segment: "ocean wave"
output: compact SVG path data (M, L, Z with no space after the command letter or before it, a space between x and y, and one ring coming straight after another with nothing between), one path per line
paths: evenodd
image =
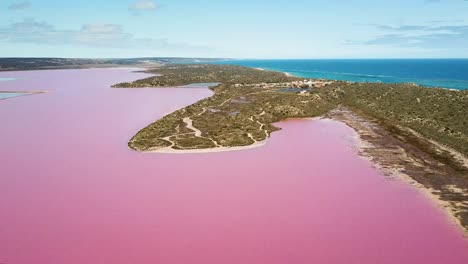
M376 78L389 78L395 80L399 80L403 82L428 82L445 83L464 84L468 84L468 80L448 79L434 79L426 78L428 79L417 78L405 77L401 77L386 75L359 74L359 73L336 72L322 71L301 70L281 69L275 69L278 70L283 71L291 73L314 73L325 74L340 75L356 77L363 77L375 79Z
M321 71L315 70L303 70L299 69L267 67L261 67L267 70L279 71L307 78L309 73L313 77L321 77L331 79L339 79L351 81L368 81L372 82L395 83L416 83L423 86L453 88L457 89L462 90L468 89L468 80L448 79L438 79L410 77L403 77L387 75L375 74L352 73L348 72Z

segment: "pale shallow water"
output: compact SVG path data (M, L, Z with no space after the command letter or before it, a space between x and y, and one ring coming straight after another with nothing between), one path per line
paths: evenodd
M183 86L181 87L188 88L199 88L206 89L208 87L214 87L219 85L219 83L193 83L195 84L191 84Z
M15 80L15 78L5 77L0 77L0 82L5 81L11 81Z
M122 69L15 72L13 76L22 78L7 85L10 90L49 90L49 93L0 101L0 157L2 161L0 181L0 263L13 264L111 263L208 264L360 263L452 263L468 263L468 242L446 216L421 194L405 183L385 179L352 149L353 130L339 122L327 120L292 120L278 124L284 130L274 133L266 147L237 152L179 155L138 153L127 149L127 140L144 126L170 112L210 95L208 89L110 89L111 84L148 76Z
M0 100L2 99L6 99L16 97L27 95L27 93L17 93L1 92L0 90Z

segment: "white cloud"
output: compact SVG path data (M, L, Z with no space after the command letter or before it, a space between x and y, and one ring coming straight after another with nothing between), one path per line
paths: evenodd
M195 46L184 43L173 43L164 38L139 38L130 33L126 32L121 25L113 24L84 24L79 30L68 30L58 29L54 26L45 22L32 19L25 19L23 21L11 24L6 27L0 27L0 45L2 42L15 43L44 44L53 45L75 45L99 48L114 48L123 49L173 51L205 51L209 50L207 47Z
M24 1L20 2L16 2L8 6L8 9L11 10L22 10L30 8L32 6L30 2L28 1Z
M399 46L402 47L415 47L429 49L465 49L468 45L468 25L462 24L445 25L445 20L427 25L405 25L399 26L377 25L371 25L382 32L379 35L364 41L348 41L347 44L358 45L362 44L371 45Z
M84 24L80 30L81 31L76 32L75 37L74 37L78 43L94 45L98 44L102 44L109 45L111 44L116 45L112 42L127 42L132 40L133 36L129 33L125 33L121 25L109 24L93 24L95 25L88 24Z
M159 7L158 6L154 1L150 0L139 0L135 2L128 8L132 11L138 12L143 11L148 11L155 10Z

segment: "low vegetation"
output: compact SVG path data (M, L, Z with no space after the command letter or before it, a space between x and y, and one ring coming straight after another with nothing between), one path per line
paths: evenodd
M263 71L239 66L215 65L168 65L149 72L159 75L128 83L122 83L115 86L118 87L124 88L147 87L167 87L176 86L199 83L221 83L226 85L239 84L275 83L293 81L301 79L294 77L289 77L282 73L269 71Z
M153 67L159 65L174 63L192 63L196 61L202 61L207 62L218 61L222 59L192 58L178 58L156 57L149 57L147 58L133 58L111 59L91 59L69 58L0 58L0 71L12 71L35 70L58 69L80 69L89 68L120 67L125 66L128 67Z
M428 88L407 84L379 84L359 83L346 86L346 97L343 99L345 104L371 115L388 123L400 125L414 130L428 138L458 150L468 156L468 91L455 91L446 89Z
M221 83L212 89L214 95L177 111L148 126L137 134L130 142L130 147L137 150L146 151L171 146L177 149L185 149L239 146L249 145L267 138L276 128L272 123L289 118L312 117L321 115L341 104L374 117L386 123L410 128L428 138L455 149L468 156L468 91L457 91L442 89L421 87L411 84L389 84L334 82L325 87L306 90L302 93L292 92L277 87L281 83L286 89L288 84L303 80L279 72L265 71L238 66L214 65L170 65L156 69L150 72L159 75L128 83L119 84L114 87L168 87L199 83ZM202 132L198 137L192 129L188 129L183 119L189 117L193 122L193 126Z

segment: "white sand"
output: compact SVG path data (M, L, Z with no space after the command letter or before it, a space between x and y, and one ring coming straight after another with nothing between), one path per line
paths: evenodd
M227 152L236 151L241 151L246 150L253 149L266 146L267 140L264 140L247 146L231 147L220 147L205 149L190 149L182 150L174 149L171 147L158 149L147 151L144 152L148 153L154 153L175 154L190 154L211 153Z

